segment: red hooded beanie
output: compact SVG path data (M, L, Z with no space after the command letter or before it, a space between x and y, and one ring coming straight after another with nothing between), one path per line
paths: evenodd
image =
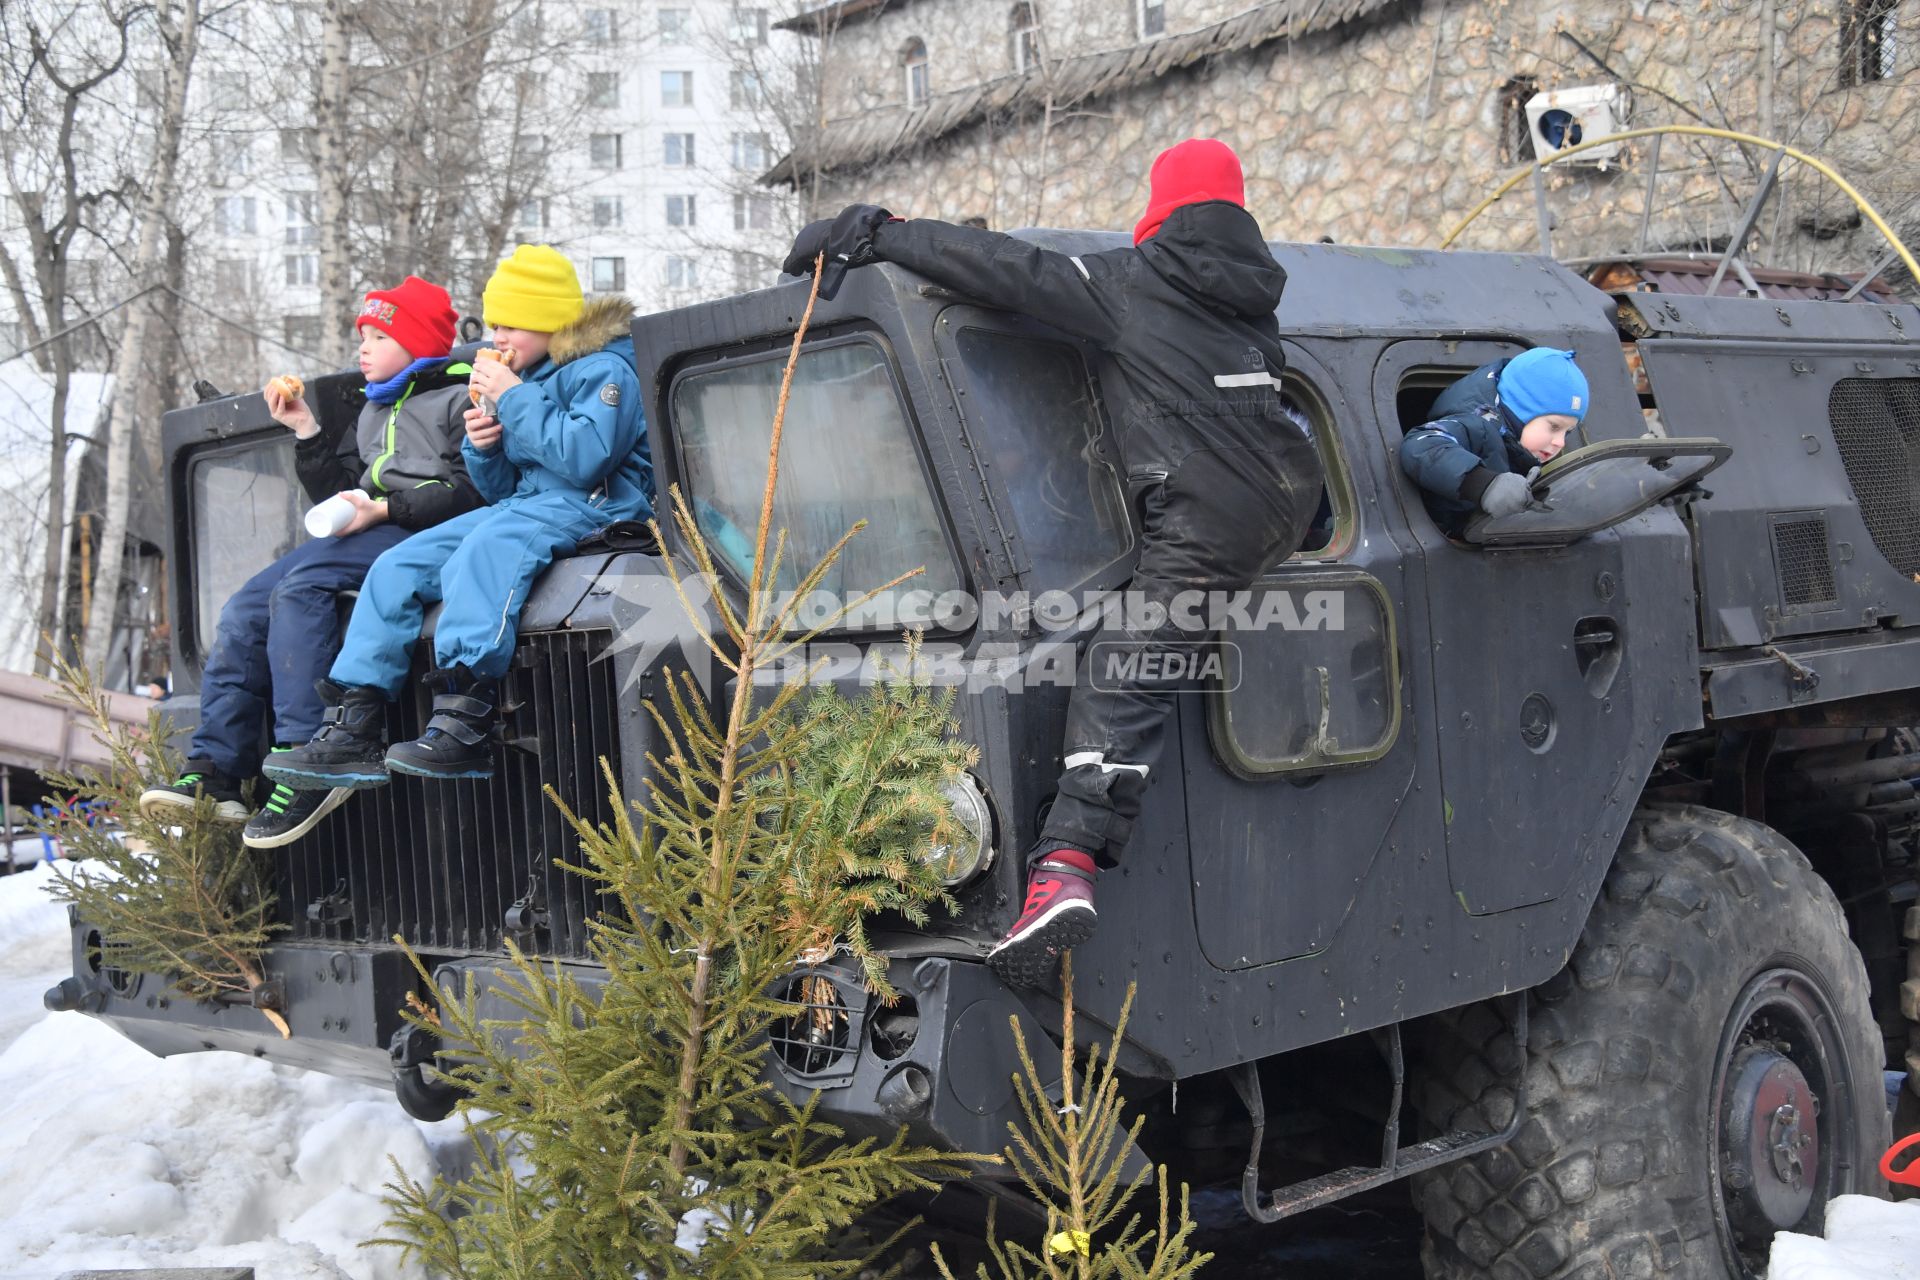
M1133 231L1136 245L1156 233L1167 216L1180 206L1222 199L1244 208L1244 179L1239 157L1226 143L1213 139L1188 139L1160 153L1150 169L1150 197L1148 207Z

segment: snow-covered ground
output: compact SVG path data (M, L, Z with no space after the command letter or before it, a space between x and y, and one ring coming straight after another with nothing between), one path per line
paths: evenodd
M1827 1212L1826 1239L1783 1232L1776 1236L1771 1256L1770 1280L1920 1280L1920 1199L1894 1203L1858 1196L1845 1196L1834 1199Z
M389 1093L227 1052L156 1058L88 1016L44 1013L41 993L71 970L64 907L44 894L59 864L0 878L0 1278L48 1280L78 1268L253 1266L260 1280L398 1280L427 1275L389 1249L362 1249L359 1242L381 1233L380 1189L390 1178L389 1155L418 1180L465 1149L458 1120L425 1126L406 1117Z

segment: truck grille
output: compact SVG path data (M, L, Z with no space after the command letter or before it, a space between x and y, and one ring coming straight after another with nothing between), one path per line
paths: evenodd
M491 780L442 783L398 777L389 786L357 792L308 836L276 859L281 919L293 938L383 945L396 934L423 951L499 951L508 935L526 950L565 956L584 955L591 888L581 877L554 867L555 858L577 861L577 839L543 789L550 784L571 810L596 825L613 818L598 760L604 756L620 776L612 664L592 661L608 644L609 632L540 632L523 637L504 692L521 706L505 719L510 745L496 748L495 775ZM422 731L429 699L423 690L415 700L404 700L389 716L391 741L410 739ZM506 919L515 904L522 928L510 934Z
M1829 396L1830 423L1851 485L1875 547L1902 575L1920 574L1920 378L1877 379L1851 378L1838 381Z

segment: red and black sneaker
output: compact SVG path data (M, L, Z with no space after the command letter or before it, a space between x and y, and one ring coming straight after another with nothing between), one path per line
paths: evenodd
M1096 871L1093 856L1075 848L1057 848L1031 866L1023 911L1007 935L988 953L987 962L1006 983L1020 987L1040 986L1055 974L1062 954L1090 938L1097 922L1092 884Z

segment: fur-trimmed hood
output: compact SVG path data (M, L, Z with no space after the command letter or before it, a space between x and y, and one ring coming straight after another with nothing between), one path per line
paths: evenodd
M631 323L637 308L630 298L618 293L588 297L579 316L565 327L555 332L550 339L548 356L556 366L562 366L580 358L606 349L611 342L631 336Z

